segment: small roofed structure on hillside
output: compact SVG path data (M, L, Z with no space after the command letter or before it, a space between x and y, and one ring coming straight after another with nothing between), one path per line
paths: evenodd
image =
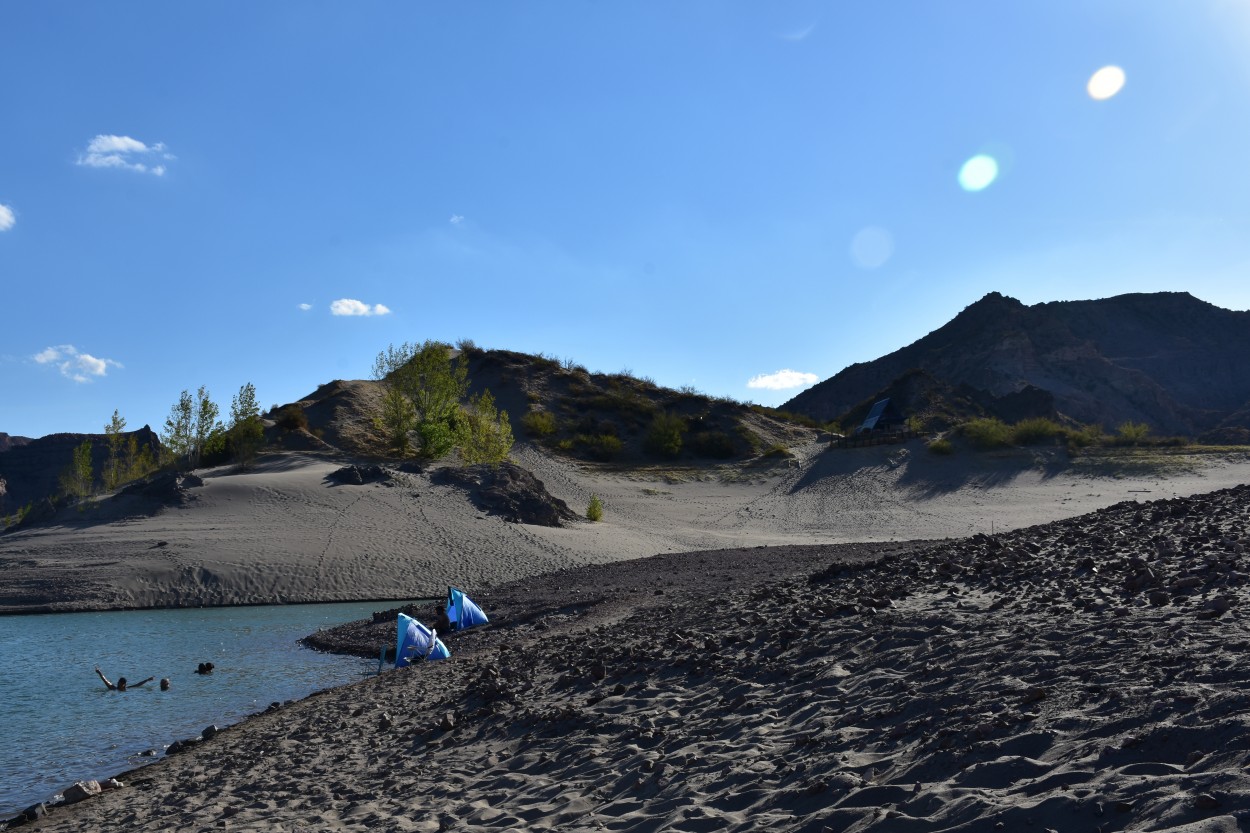
M906 419L891 403L891 398L887 397L874 403L865 420L857 430L856 434L862 434L874 432L894 432L902 430L905 426Z

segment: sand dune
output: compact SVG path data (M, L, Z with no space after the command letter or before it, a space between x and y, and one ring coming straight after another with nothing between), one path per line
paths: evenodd
M517 524L477 511L461 490L433 483L428 473L399 474L390 484L341 485L328 478L343 460L296 453L266 456L250 473L224 468L199 472L204 484L187 489L185 503L156 510L134 497L114 499L82 512L64 511L55 523L0 536L0 610L49 610L399 598L438 595L448 583L476 588L560 569L660 553L750 546L941 538L1010 529L1078 514L1123 500L1192 494L1250 480L1250 465L1245 456L1160 463L1142 471L1105 473L1037 453L936 457L920 446L831 451L815 443L796 449L796 459L753 467L617 471L563 461L521 444L513 456L579 513L597 493L606 506L604 521L554 528Z

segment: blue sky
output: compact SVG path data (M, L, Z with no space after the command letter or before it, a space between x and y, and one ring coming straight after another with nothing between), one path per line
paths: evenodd
M903 0L897 2L363 3L49 3L0 4L0 431L18 435L101 431L116 408L132 427L160 426L181 391L205 385L224 409L243 383L254 383L263 406L297 400L332 378L364 378L386 344L433 338L559 356L608 373L626 369L659 382L774 405L854 362L874 359L925 335L991 290L1031 303L1180 289L1228 309L1250 308L1250 4L1233 0L1030 2ZM1123 88L1090 94L1090 77L1108 65L1123 69ZM963 188L960 169L979 156L981 178Z

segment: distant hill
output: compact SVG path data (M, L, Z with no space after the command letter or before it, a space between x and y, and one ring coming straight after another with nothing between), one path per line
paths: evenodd
M866 401L921 380L928 394L912 401L914 414L937 403L968 415L985 414L1012 420L1039 414L1112 428L1126 421L1145 422L1158 434L1238 438L1250 430L1250 313L1223 309L1183 293L1128 294L1102 300L1053 302L1031 305L991 292L937 330L881 359L852 365L790 400L781 408L822 421L841 419L849 426Z
M103 471L109 452L105 434L83 434L59 433L13 445L7 450L0 453L0 479L5 480L7 493L0 500L0 515L12 513L24 506L37 503L59 493L59 479L62 473L71 463L74 450L88 439L92 446L92 467L97 476ZM132 434L136 438L137 446L150 448L154 456L159 453L159 439L146 424L141 430L121 434L124 444Z
M8 435L7 433L0 432L0 453L7 451L12 448L28 444L31 440L25 437Z

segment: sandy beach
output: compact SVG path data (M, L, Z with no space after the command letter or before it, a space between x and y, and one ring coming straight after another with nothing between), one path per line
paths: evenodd
M156 534L188 562L168 567L165 583L104 566L107 531L64 527L6 537L0 558L48 559L85 533L79 566L116 589L111 597L83 593L70 604L136 599L146 579L153 600L196 587L180 569L221 570L223 598L340 591L357 581L382 596L438 594L448 582L468 587L494 617L491 626L451 637L452 660L389 673L271 710L120 779L126 787L50 813L31 830L675 830L915 831L1072 830L1236 831L1249 811L1244 703L1250 490L1245 458L1217 456L1134 469L1075 468L1017 453L968 464L907 447L832 454L815 451L782 468L715 479L640 479L640 474L575 468L522 449L517 456L572 507L599 493L608 507L604 523L559 529L507 523L464 507L464 496L414 476L415 487L326 485L335 462L296 457L246 475L205 473L198 498L147 518L109 521L138 551ZM375 651L385 624L324 635L342 650ZM220 549L194 545L207 534L223 533ZM274 556L245 570L246 553L263 551ZM397 593L385 570L409 582ZM315 560L297 550L320 542Z

